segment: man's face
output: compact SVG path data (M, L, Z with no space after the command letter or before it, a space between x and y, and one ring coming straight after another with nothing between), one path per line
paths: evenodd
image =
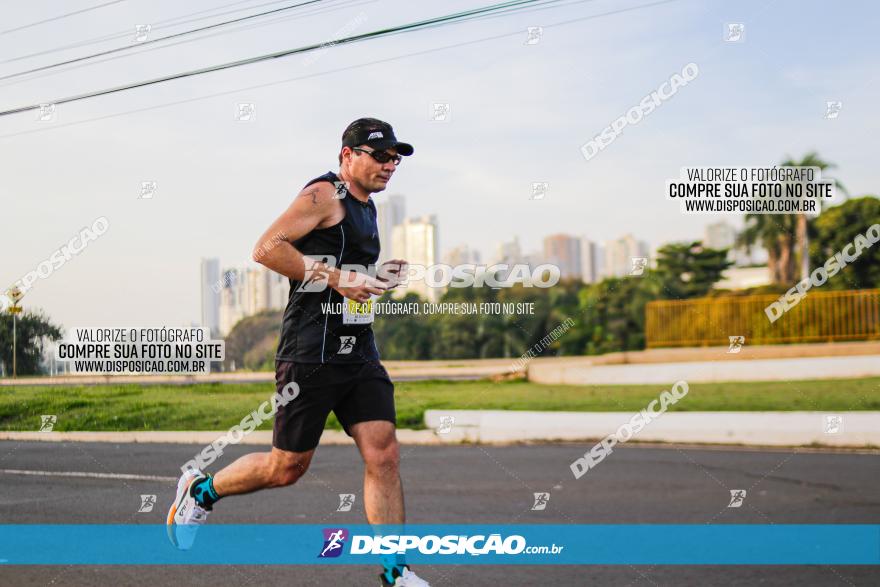
M352 178L359 183L369 192L380 192L386 189L387 185L396 169L394 161L390 160L384 163L377 162L370 154L363 151L374 151L373 147L365 145L360 145L352 150L349 167ZM384 151L392 155L397 155L397 151L392 148Z

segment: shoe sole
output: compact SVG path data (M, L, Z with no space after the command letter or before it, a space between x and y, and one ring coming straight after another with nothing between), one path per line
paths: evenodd
M183 501L189 493L189 489L194 480L198 478L197 476L192 476L182 489L178 487L178 493L169 510L166 520L166 528L169 539L175 548L182 549L177 539L176 532L175 530L177 525L174 520L177 511Z

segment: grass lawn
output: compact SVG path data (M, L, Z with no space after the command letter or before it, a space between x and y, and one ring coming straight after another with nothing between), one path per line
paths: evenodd
M265 384L137 385L112 385L88 387L49 387L29 386L0 388L0 430L39 430L41 414L57 415L54 431L225 430L239 422L274 391L272 383ZM398 426L402 428L423 428L423 414L426 409L484 409L558 411L611 411L634 412L643 408L669 386L649 385L542 385L521 381L497 383L486 381L418 381L396 383ZM691 385L688 395L671 407L671 411L827 411L880 410L880 377L855 379L735 383L700 383ZM339 429L339 424L331 413L327 427ZM259 429L271 430L271 419Z

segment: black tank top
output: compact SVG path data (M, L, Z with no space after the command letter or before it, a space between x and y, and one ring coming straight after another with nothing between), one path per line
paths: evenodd
M303 281L290 279L289 300L284 313L279 344L276 359L297 362L347 364L379 361L379 353L374 341L371 318L362 314L337 312L338 304L348 311L349 301L329 286L321 291L309 291L309 284L300 292ZM348 192L342 184L338 184L338 196L346 212L343 220L331 227L314 230L292 243L302 254L314 258L323 258L336 267L352 264L365 267L358 272L368 272L378 260L380 250L376 207L371 198L364 204ZM308 182L304 187L323 181L333 183L340 182L339 177L331 171Z

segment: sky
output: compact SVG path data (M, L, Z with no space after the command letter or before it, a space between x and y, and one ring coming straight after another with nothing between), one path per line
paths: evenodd
M199 260L218 256L223 266L244 266L257 239L307 181L337 167L341 131L353 120L367 115L391 122L399 139L414 144L415 154L402 162L386 192L406 196L408 215L437 214L442 252L464 242L490 256L498 243L518 237L525 252L539 249L546 234L566 233L601 242L630 233L654 247L666 242L701 238L706 225L722 219L741 226L739 216L683 215L664 195L664 184L686 166L770 166L813 150L837 165L832 172L854 196L878 193L875 138L879 130L878 5L869 2L723 1L562 1L541 9L397 35L269 61L59 105L52 121L40 122L32 111L0 118L0 283L10 284L32 270L97 218L107 218L108 230L46 278L37 280L22 302L66 327L187 325L199 320ZM111 48L133 46L119 55L0 81L0 111L306 45L482 6L490 2L390 2L383 0L325 1L238 26L187 37L169 46L141 46L134 40L136 24L152 24L149 39L296 2L128 0L26 28L19 27L101 4L100 0L0 2L0 77ZM580 147L691 61L699 66L699 76L588 161ZM744 23L744 41L732 44L723 40L726 23ZM254 103L256 115L249 123L234 119L239 103ZM530 199L532 182L549 182L549 193L541 200ZM448 121L431 120L433 103L450 104ZM837 119L825 119L826 101L843 102ZM543 28L539 43L526 44L528 26ZM144 181L157 182L152 199L139 198Z

